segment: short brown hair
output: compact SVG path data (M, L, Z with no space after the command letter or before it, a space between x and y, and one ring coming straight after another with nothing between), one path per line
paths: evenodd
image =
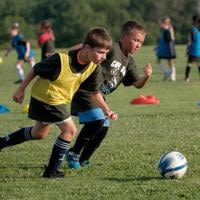
M44 21L41 21L40 25L42 29L43 28L47 30L51 29L51 25L50 21L46 20L42 20Z
M99 27L93 27L95 28L91 28L87 33L84 40L83 45L89 44L88 45L93 48L96 47L104 48L109 49L112 47L112 40L108 32L105 28Z
M11 29L19 29L19 23L18 22L14 22L11 26Z
M126 21L128 22L124 23L121 29L121 34L119 35L128 35L132 34L133 30L137 30L141 32L146 35L146 31L145 31L144 27L135 21Z

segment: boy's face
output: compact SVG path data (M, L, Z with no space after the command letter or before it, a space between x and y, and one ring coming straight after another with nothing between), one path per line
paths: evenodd
M103 62L106 58L106 56L109 51L109 49L108 49L97 47L93 48L90 48L89 52L90 50L89 56L89 60L95 63L95 64L99 64Z
M127 35L122 35L120 40L123 53L126 55L130 54L135 53L139 50L144 42L146 34L138 30L133 30L131 34Z
M14 28L12 28L11 27L10 32L11 37L16 36L18 33L18 29Z

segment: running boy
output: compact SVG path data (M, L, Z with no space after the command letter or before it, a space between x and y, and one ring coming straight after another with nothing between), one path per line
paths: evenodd
M102 68L102 77L101 92L105 95L112 93L121 83L125 86L134 86L137 88L142 88L151 75L152 73L152 68L150 64L147 64L144 69L144 75L141 77L139 77L136 71L136 65L134 60L131 54L137 53L141 47L145 39L146 33L144 29L141 25L134 21L127 21L122 27L120 36L120 40L117 44L116 42L113 47L109 53L106 60L101 64ZM83 85L81 85L79 90L75 95L72 102L72 114L78 116L80 123L84 125L80 132L75 144L70 150L67 156L68 166L71 168L78 169L82 166L89 164L89 160L92 155L99 146L105 137L108 131L109 127L109 121L107 117L100 107L96 106L91 100L86 92L82 89Z
M64 177L63 172L60 172L59 169L69 147L70 143L74 138L76 134L76 127L67 110L66 107L71 101L72 97L83 81L85 86L88 93L99 101L99 104L109 118L116 119L117 115L109 109L109 108L98 93L99 87L98 77L99 77L100 68L97 64L101 63L106 57L106 55L111 47L112 41L106 30L102 28L92 28L87 34L81 49L73 51L69 51L68 53L57 53L35 65L30 71L13 96L14 101L21 104L24 98L25 89L37 74L39 77L32 87L30 104L28 116L36 122L34 126L22 128L0 139L0 149L21 143L29 140L42 139L48 135L52 124L56 124L61 132L54 145L48 165L44 172L43 177L52 178L60 178Z
M17 55L16 69L19 76L19 80L18 80L13 83L17 84L21 83L24 80L25 76L23 68L24 62L28 62L30 67L33 67L35 63L34 55L35 55L34 51L32 50L30 46L30 42L24 39L24 37L20 34L19 29L19 25L18 23L14 23L10 28L11 42L12 47L16 49ZM11 50L11 48L6 51L5 55L6 57Z

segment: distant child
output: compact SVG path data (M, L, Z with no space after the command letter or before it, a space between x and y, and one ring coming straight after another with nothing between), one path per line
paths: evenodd
M17 56L16 69L19 76L19 80L18 80L13 83L17 84L21 83L24 80L25 76L23 68L24 62L28 62L30 67L33 67L35 63L34 55L35 55L34 51L32 50L30 46L30 42L24 39L24 38L19 32L19 25L18 23L14 23L14 25L13 23L10 29L11 41L11 43L12 47L16 50L17 54ZM12 50L11 48L6 51L5 56L9 55L7 54Z
M51 24L48 20L43 20L40 25L40 34L38 36L38 43L41 49L41 60L45 59L46 58L51 54L55 52L55 37Z
M175 38L173 26L172 26L170 18L167 16L165 16L159 21L161 29L161 35L158 41L156 49L157 62L159 65L161 69L164 74L163 81L170 79L171 81L175 81L176 79L176 71L173 59L176 58L175 43ZM168 68L165 67L161 62L162 58L163 59L167 60Z
M185 71L185 81L188 82L190 81L189 77L192 65L194 64L192 63L196 63L197 67L198 67L199 75L200 77L200 25L200 17L196 15L195 14L192 18L192 26L191 31L188 36L188 40L187 51L188 59Z
M112 41L107 31L103 28L92 28L87 34L81 49L67 52L68 53L56 53L40 62L35 65L30 71L13 96L14 101L21 104L24 98L26 88L33 79L37 76L39 76L35 83L33 85L31 93L31 97L28 116L36 122L34 126L22 128L0 139L0 149L21 143L27 141L45 138L48 134L53 123L57 125L61 132L54 145L49 163L44 172L43 177L50 178L64 178L64 173L59 171L62 162L69 148L71 142L74 138L76 134L76 127L67 109L75 92L77 91L81 83L86 85L87 92L91 97L97 101L108 117L112 119L116 119L116 115L113 111L112 112L98 92L100 86L99 84L100 66L98 64L105 60L107 54L112 45Z

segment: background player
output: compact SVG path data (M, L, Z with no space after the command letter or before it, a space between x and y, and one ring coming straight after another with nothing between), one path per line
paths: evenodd
M13 23L10 29L11 41L11 43L12 47L16 50L17 54L17 56L16 69L20 79L14 82L16 84L20 83L24 80L25 76L23 68L24 62L28 62L30 67L33 67L35 63L34 55L35 55L34 51L32 50L30 46L30 42L24 39L23 35L19 33L19 25L18 23ZM5 56L7 56L12 49L11 48L6 51Z

